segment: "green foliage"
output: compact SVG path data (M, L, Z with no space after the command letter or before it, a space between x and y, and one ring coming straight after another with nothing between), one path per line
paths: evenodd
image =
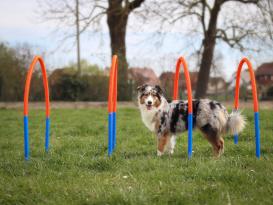
M20 88L20 83L22 83L23 78L24 74L24 70L21 65L20 59L16 57L16 53L14 50L10 49L5 45L4 44L0 44L0 100L3 101L18 100L22 99L23 94L23 90L21 86Z
M268 88L267 92L267 96L272 99L273 97L273 86L272 86Z
M27 45L25 45L21 48L10 48L6 45L0 42L0 101L23 101L24 85L25 79L28 66L29 66L30 60L33 56L31 53L31 48ZM30 100L40 100L43 96L42 80L39 69L38 71L34 71L32 79L31 93Z
M83 84L77 76L76 74L72 74L64 73L59 76L58 75L58 80L53 83L50 83L51 95L51 99L54 100L74 101L78 99L79 97L78 98L79 93L83 90L84 87Z
M108 97L108 82L109 80L107 76L99 75L93 75L91 76L82 76L82 82L84 83L84 87L85 91L80 94L80 99L83 101L107 101Z
M82 75L78 76L76 72L76 65L72 63L67 67L53 71L51 74L48 74L49 78L50 96L52 100L57 100L72 101L81 100L85 101L89 100L96 101L106 101L108 94L108 77L104 75L104 71L96 65L89 64L86 60L81 60L82 70ZM11 48L2 43L0 46L0 101L22 101L23 99L25 80L29 65L34 55L32 53L32 48L24 44L22 48ZM44 99L44 94L43 83L40 69L35 69L31 81L30 100L41 101Z
M248 123L246 129L240 136L238 145L234 145L232 136L225 136L225 153L219 160L213 159L210 144L195 130L193 145L194 152L191 160L187 160L187 132L179 139L174 155L170 156L157 157L155 140L150 132L144 126L140 118L139 111L132 108L120 108L117 117L117 150L110 159L107 155L107 110L103 108L89 109L67 110L63 109L51 110L51 148L48 154L44 154L44 110L31 111L29 115L31 160L26 163L23 159L23 141L22 112L18 110L0 110L0 204L36 204L148 204L237 204L271 204L273 199L273 165L272 110L264 110L260 111L261 123L261 143L262 157L259 161L255 158L253 110L244 110Z
M108 77L103 75L83 75L79 76L74 72L70 72L71 70L67 69L60 69L55 72L50 76L50 80L51 98L53 100L76 101L76 100L81 101L106 101L108 96Z
M84 59L80 61L81 67L81 71L82 75L103 75L103 71L98 65L94 64L90 64L87 60ZM72 72L76 72L77 70L77 64L75 63L70 63L65 69L71 70Z

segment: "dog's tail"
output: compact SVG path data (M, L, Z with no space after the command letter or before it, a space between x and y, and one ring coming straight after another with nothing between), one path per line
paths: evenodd
M233 110L229 115L227 123L227 131L231 134L233 135L238 134L243 130L246 124L245 116L241 115L241 112L237 110Z

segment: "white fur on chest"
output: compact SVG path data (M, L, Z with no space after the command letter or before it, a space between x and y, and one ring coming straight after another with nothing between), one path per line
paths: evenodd
M142 120L146 127L151 131L155 131L155 120L154 118L157 111L154 110L148 111L141 110L141 112Z

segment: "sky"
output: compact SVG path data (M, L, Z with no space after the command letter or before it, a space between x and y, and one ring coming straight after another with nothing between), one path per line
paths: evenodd
M62 36L62 32L54 32L56 25L52 22L41 22L38 15L39 7L37 0L0 0L0 41L5 42L12 46L20 44L26 43L34 47L37 55L44 51L46 52L46 63L48 68L52 69L64 66L70 63L76 61L76 46L73 39L66 41L63 46ZM187 59L190 70L195 70L193 60L190 56L193 50L197 48L200 40L186 35L177 29L174 31L165 31L163 42L159 41L156 33L151 29L136 31L133 26L139 23L136 18L130 18L127 33L126 44L127 42L127 56L130 66L145 67L153 68L158 77L162 71L174 71L177 58L182 55ZM81 36L81 57L102 67L106 67L110 65L111 58L109 37L107 31L106 23L102 23L103 32L97 33L89 30ZM231 49L223 43L217 45L216 50L221 52L223 57L221 65L223 73L222 77L228 80L236 69L237 65L241 58L245 55L249 57L255 67L264 62L273 61L273 57L266 52L259 56L242 53Z

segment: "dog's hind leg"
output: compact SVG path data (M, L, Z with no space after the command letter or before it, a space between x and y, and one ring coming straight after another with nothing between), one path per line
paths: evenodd
M163 134L159 136L158 137L157 154L158 156L162 156L163 155L165 150L166 150L167 146L170 142L170 137L168 133L164 133L166 134Z
M224 141L222 137L214 136L208 135L204 133L205 138L209 141L212 146L213 150L213 152L214 156L218 158L219 157L224 153Z
M222 137L219 137L215 138L213 141L212 139L212 144L214 151L215 158L216 157L220 157L222 153L223 155L224 151L224 141Z
M221 137L219 137L220 149L220 154L221 156L224 152L224 139Z
M213 148L214 155L215 157L219 157L224 151L224 141L222 137L221 138L220 133L209 124L208 124L204 126L200 128L200 129L204 135L206 139L210 142Z

